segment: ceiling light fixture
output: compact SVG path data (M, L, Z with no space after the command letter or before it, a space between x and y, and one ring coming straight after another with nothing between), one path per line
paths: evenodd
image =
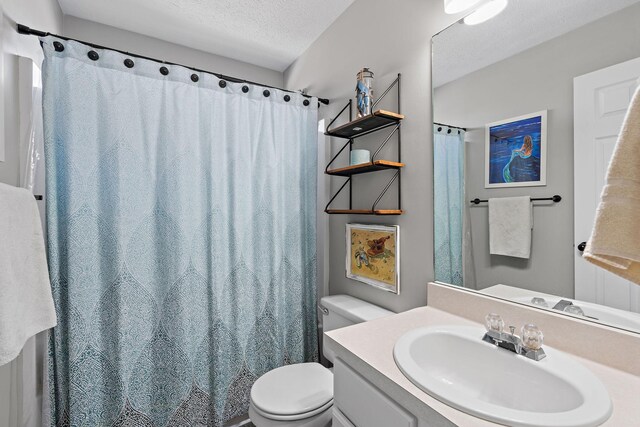
M444 7L445 13L450 14L456 14L464 11L469 9L481 1L479 0L444 0Z
M476 25L484 22L496 16L504 10L508 4L508 0L491 0L481 6L476 10L464 18L464 23L468 25Z

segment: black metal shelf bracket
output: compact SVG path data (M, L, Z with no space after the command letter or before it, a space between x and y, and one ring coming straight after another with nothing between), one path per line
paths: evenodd
M383 142L374 152L371 156L371 162L374 162L378 154L387 143L400 128L400 123L398 123L393 130L386 138Z
M327 165L325 169L325 173L328 173L330 167L333 163L345 149L346 147L351 145L353 143L353 139L349 139L333 158L331 160Z
M397 77L390 85L380 96L372 105L371 109L373 112L376 106L389 92L393 87L397 85L398 89L398 111L396 111L400 114L401 113L400 108L400 103L399 99L400 95L400 79L401 75L399 73Z
M349 109L349 121L353 120L352 119L352 105L353 101L351 98L347 103L342 109L331 121L327 126L324 133L329 134L330 132L330 128L347 109Z
M377 204L379 203L386 193L396 179L399 178L400 174L400 169L398 169L391 179L384 188L381 193L373 204L371 210L375 212ZM400 210L400 205L399 208Z
M325 207L325 211L326 213L329 209L329 207L331 204L335 199L341 192L345 187L345 186L351 182L351 177L348 177L347 181L345 181L338 191L335 194L329 201L326 205ZM350 208L351 210L351 206L350 204Z
M325 173L327 173L334 162L344 151L348 146L351 153L355 139L388 127L393 127L393 129L386 137L380 145L373 153L369 162L373 163L381 151L387 144L393 136L397 134L398 146L398 163L401 163L401 121L394 121L371 130L358 134L349 139L332 158L325 168ZM398 185L397 200L398 210L402 210L401 172L399 167L386 185L373 204L371 211L374 212L377 206L386 194L393 183L397 181ZM399 73L396 78L382 93L372 105L372 111L389 92L395 87L397 90L397 113L401 115L401 74ZM329 201L326 205L325 212L329 212L329 207L342 191L349 185L349 210L353 210L353 181L352 176L348 176L347 179ZM348 109L349 113L349 122L353 121L353 101L351 98L348 102L330 122L325 129L325 134L331 136L331 127Z

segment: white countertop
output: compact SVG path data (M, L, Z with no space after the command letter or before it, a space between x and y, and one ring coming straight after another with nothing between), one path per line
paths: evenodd
M453 325L465 325L483 327L482 325L431 307L422 307L392 316L332 331L325 334L325 345L330 345L337 355L357 370L366 375L368 379L391 397L419 417L432 417L431 412L426 405L456 425L462 427L471 427L494 426L498 424L476 418L442 403L421 390L407 379L396 366L393 356L393 348L398 338L411 329L424 326ZM613 427L640 427L640 377L570 354L569 356L580 362L601 380L610 393L613 405L613 415L602 425ZM637 359L640 364L640 354Z

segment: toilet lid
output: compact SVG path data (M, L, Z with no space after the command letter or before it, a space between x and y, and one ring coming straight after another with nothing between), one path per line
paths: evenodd
M333 398L333 374L328 369L317 363L300 363L277 368L261 376L254 384L251 390L251 400L254 406L263 413L279 416L289 416L309 413L330 403Z

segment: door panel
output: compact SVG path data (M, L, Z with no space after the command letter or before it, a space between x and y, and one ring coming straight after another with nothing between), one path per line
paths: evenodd
M606 182L606 173L626 111L639 81L640 73L640 58L639 58L574 78L574 183L575 195L574 228L576 244L589 239L602 189ZM630 311L640 312L640 287L583 260L580 252L576 250L574 267L575 271L575 298Z

